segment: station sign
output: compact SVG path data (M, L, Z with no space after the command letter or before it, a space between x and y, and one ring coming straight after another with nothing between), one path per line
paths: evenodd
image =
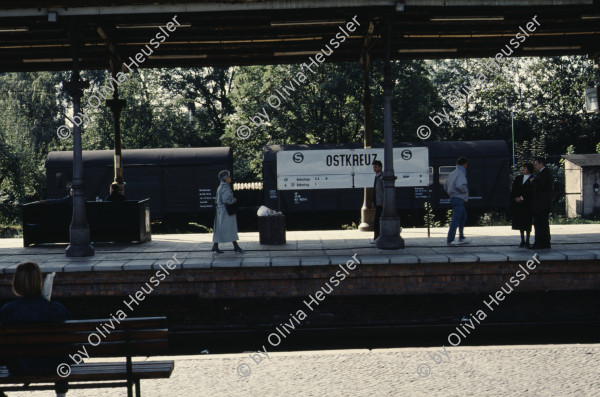
M277 189L282 190L294 190L356 188L373 187L374 177L372 162L376 160L384 161L384 148L372 149L343 149L321 150L289 150L277 152ZM428 172L429 168L428 147L407 147L393 149L395 175L397 176L395 187L407 187L428 186L429 180Z

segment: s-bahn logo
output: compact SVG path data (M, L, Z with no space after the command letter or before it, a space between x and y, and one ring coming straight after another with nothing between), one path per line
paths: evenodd
M295 163L299 163L303 162L304 158L304 155L302 153L298 152L294 153L292 158Z
M412 151L410 150L404 150L401 152L401 156L403 160L410 160L412 157Z

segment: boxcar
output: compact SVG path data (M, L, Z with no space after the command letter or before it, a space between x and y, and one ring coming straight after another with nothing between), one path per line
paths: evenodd
M455 169L456 161L460 155L469 158L467 173L469 184L469 201L467 206L473 208L490 208L505 209L509 206L510 170L510 159L507 143L499 140L490 141L449 141L406 143L395 143L394 147L429 147L429 187L410 187L396 188L397 210L422 210L428 197L434 209L450 208L448 195L443 191L443 184L447 175ZM335 212L359 210L363 202L363 189L286 190L278 192L276 187L277 175L276 153L282 150L311 150L362 148L361 144L324 144L320 145L273 145L263 147L263 177L265 202L268 207L279 209L287 213L308 212ZM373 148L381 148L382 144L374 144Z
M231 170L233 161L231 148L227 147L209 148L145 149L122 150L122 159L124 170L125 194L128 199L139 199L150 198L152 219L162 219L167 215L179 217L183 219L214 212L214 199L219 182L217 176L219 171L225 169ZM113 162L114 153L109 149L99 151L83 151L85 196L89 200L102 199L109 193L109 186L114 179ZM54 198L65 196L72 181L72 151L57 151L49 153L45 164L47 181L47 197Z

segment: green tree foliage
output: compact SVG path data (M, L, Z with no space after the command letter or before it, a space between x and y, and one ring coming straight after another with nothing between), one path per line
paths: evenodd
M234 149L234 173L237 181L253 181L262 179L262 147L270 144L359 143L363 141L363 72L357 63L322 63L313 73L298 65L285 65L160 69L137 69L118 88L120 98L127 100L121 116L122 148L230 146ZM432 128L432 140L448 140L511 139L511 111L514 115L516 160L520 163L539 155L549 157L555 163L570 147L578 153L592 152L600 140L600 116L582 112L584 88L599 85L591 61L584 57L555 57L551 58L510 58L493 72L485 68L480 59L417 61L396 61L391 64L393 83L392 101L394 141L420 142L416 135L417 128L425 123ZM0 73L0 220L13 222L19 219L18 207L24 202L44 197L45 173L43 164L49 150L71 150L71 140L59 140L55 132L61 124L70 125L73 116L71 98L61 90L62 82L70 78L70 72ZM99 107L95 108L87 101L111 82L108 71L83 71L80 78L91 82L82 99L82 108L88 117L83 126L82 144L86 150L112 149L114 145L114 125L112 113L104 103L112 94L106 91ZM383 62L373 62L370 67L372 102L373 143L383 142ZM448 99L479 75L483 76L463 102L450 106ZM437 127L428 118L444 111L449 118ZM250 133L247 139L240 139L236 133L244 124Z
M237 68L211 67L207 68L161 70L158 79L162 93L162 100L169 98L170 110L168 114L172 115L177 114L180 119L177 132L172 138L176 146L183 147L196 147L217 146L221 144L220 139L225 131L225 120L234 112L234 106L230 97L230 93Z
M393 124L394 141L408 142L419 141L416 135L417 128L424 124L430 123L428 117L442 107L442 101L439 95L438 88L432 79L432 75L424 61L399 61L391 64L391 72L394 83L392 94ZM383 142L383 79L383 62L377 62L373 64L372 81L373 105L373 142ZM447 130L443 129L440 133L433 134L431 139L439 139L444 136Z
M235 167L237 177L242 179L261 178L262 146L274 144L305 144L355 142L362 140L361 72L357 64L324 64L314 70L314 74L298 65L276 66L255 66L246 68L237 74L231 96L233 102L237 105L234 113L230 115L222 142L234 148ZM250 136L243 141L235 134L242 125L247 125L251 132Z
M61 106L56 82L63 73L11 73L0 75L0 222L16 222L19 218L18 208L21 204L36 196L44 189L45 183L44 160L49 146L56 137L56 130L60 124Z
M525 162L533 162L535 157L541 156L542 157L547 157L545 138L544 133L539 137L534 137L530 140L525 140L521 142L515 142L515 174L520 174L521 169L521 165Z
M538 59L528 67L524 76L526 89L523 102L527 104L523 116L529 120L529 125L540 134L545 133L547 147L550 154L562 154L570 144L574 144L577 152L588 152L600 137L600 120L597 115L592 116L584 113L583 109L583 92L594 82L594 74L592 63L584 57L555 57Z

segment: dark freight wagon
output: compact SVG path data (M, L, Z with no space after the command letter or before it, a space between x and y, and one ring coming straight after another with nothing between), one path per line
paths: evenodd
M505 209L509 206L510 170L510 156L506 142L498 140L489 141L449 141L406 143L395 143L393 147L427 147L429 151L429 187L397 187L397 207L399 211L414 210L422 210L429 194L432 207L436 209L450 208L448 195L443 191L443 184L448 174L454 170L457 158L462 155L469 159L467 174L469 183L469 208L490 209ZM272 145L263 148L263 182L266 205L271 208L279 209L285 213L320 213L324 215L328 212L334 216L338 214L343 216L344 212L361 210L363 200L363 188L311 190L285 190L277 191L277 152L283 150L311 150L358 149L362 148L362 144L321 144L319 145ZM383 148L381 144L375 144L372 148ZM395 168L396 176L403 171Z
M232 150L226 148L211 148L144 149L123 151L125 193L128 199L137 200L150 198L151 218L167 220L173 225L195 221L212 228L214 213L214 198L219 182L216 174L223 169L232 169ZM468 141L462 142L443 141L439 142L397 143L396 147L429 147L429 187L397 187L397 205L404 224L410 224L409 216L416 216L414 223L418 225L429 193L433 209L443 212L449 207L449 198L442 188L446 176L454 169L457 157L462 155L469 158L468 174L470 191L469 208L474 210L469 214L476 215L475 210L505 210L509 203L509 186L510 159L507 144L503 141ZM256 230L258 222L256 211L260 205L282 210L286 215L289 230L335 228L358 220L363 202L363 189L287 190L277 191L276 156L279 150L295 150L361 148L361 144L268 146L263 148L263 178L262 191L239 184L234 193L238 200L238 225L241 230ZM87 199L104 198L113 179L113 151L83 151L85 194ZM51 152L46 161L48 198L64 197L72 181L72 152ZM397 168L396 174L400 176L403 170Z
M230 147L211 148L143 149L122 150L126 198L132 200L150 199L151 213L152 219L162 219L168 216L182 219L193 220L196 215L214 214L214 199L219 182L217 176L219 170L232 169L232 152ZM109 186L114 178L113 160L114 152L109 149L99 151L83 151L85 195L88 200L102 199L109 193ZM72 182L72 169L73 155L71 151L58 151L49 153L45 164L47 180L47 198L64 197L68 192L68 187Z

